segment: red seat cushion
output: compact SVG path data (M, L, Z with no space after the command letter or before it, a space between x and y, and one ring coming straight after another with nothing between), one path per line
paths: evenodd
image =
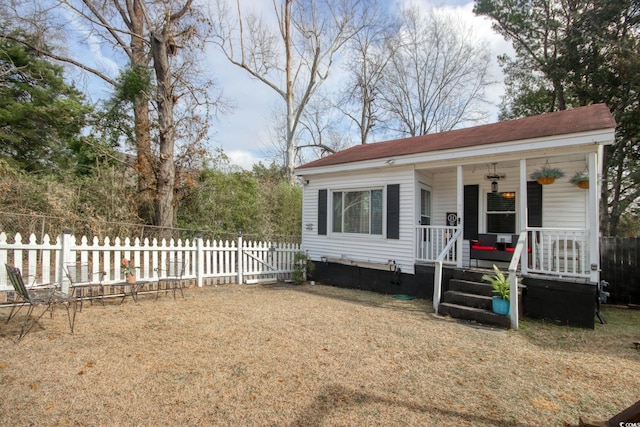
M504 249L508 252L514 252L515 250L515 248L514 248L509 247ZM528 252L530 253L531 252L531 248L528 248L527 251Z
M470 249L476 250L489 251L493 251L497 250L495 247L491 246L484 246L478 245L474 245L470 247L472 248Z

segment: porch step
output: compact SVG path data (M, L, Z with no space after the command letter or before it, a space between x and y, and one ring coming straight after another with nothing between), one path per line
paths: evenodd
M492 287L490 284L477 281L458 279L454 278L449 281L449 291L456 291L468 294L473 294L483 296L492 297Z
M510 328L510 320L509 316L499 315L488 310L445 302L444 302L439 305L438 312L442 315L448 315L452 317L476 322L487 325L491 325L506 328Z
M447 303L455 304L474 308L478 308L488 310L492 310L492 299L490 296L480 295L462 292L453 290L449 290L444 293L443 297L443 301Z
M493 274L493 270L487 269L476 268L474 269L455 269L453 273L453 278L463 280L482 283L482 276L485 274Z

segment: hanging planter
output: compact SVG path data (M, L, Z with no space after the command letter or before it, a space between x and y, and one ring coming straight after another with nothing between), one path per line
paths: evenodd
M570 180L571 184L578 187L579 188L584 189L588 189L589 187L589 175L588 171L583 171L581 172L577 172Z
M564 172L559 169L545 166L535 171L531 175L531 179L535 180L542 185L546 185L554 183L555 179L564 177Z

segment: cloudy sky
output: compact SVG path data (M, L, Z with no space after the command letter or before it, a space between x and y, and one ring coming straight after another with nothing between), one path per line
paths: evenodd
M235 107L228 115L219 117L212 125L210 144L211 148L220 147L233 163L248 169L257 161L270 162L265 156L270 146L269 141L270 124L275 104L284 102L272 89L252 78L243 70L229 63L226 58L211 45L206 52L207 63L205 67L223 90L224 96L232 101ZM503 79L495 56L511 51L508 44L491 30L489 20L473 15L473 1L459 0L389 0L398 11L404 4L416 4L425 9L432 8L443 8L459 17L472 27L479 43L487 44L492 54L492 70L493 78L499 80ZM82 46L73 47L82 51L79 55L92 57L107 74L114 76L118 74L118 64L104 51L105 45L98 40L92 40L90 34L86 33ZM111 88L107 87L100 81L74 73L80 86L88 87L92 100L109 97ZM253 0L243 2L253 9L261 10L267 19L273 19L272 0ZM486 94L489 100L497 105L503 92L502 83L489 88ZM335 66L331 72L333 78L325 83L327 88L340 86L341 70ZM497 107L493 107L488 122L497 122ZM75 29L82 35L82 22L76 22Z
M283 102L272 89L249 77L246 72L231 64L214 49L210 49L209 58L218 83L222 86L225 96L234 102L235 108L229 115L220 118L219 122L215 124L214 145L222 147L225 153L231 158L233 163L249 169L255 161L269 162L264 156L268 145L271 116L275 102ZM459 16L473 28L478 40L489 45L493 60L492 73L495 79L502 79L496 58L497 55L509 51L509 44L491 30L489 21L473 14L473 1L457 0L432 1L428 0L413 0L412 3L426 7L443 8ZM496 105L503 93L503 85L499 84L488 91L487 96ZM497 122L497 106L491 112L490 122ZM339 84L339 77L327 82L331 86ZM331 70L334 75L340 75L339 70ZM270 5L271 0L261 0Z

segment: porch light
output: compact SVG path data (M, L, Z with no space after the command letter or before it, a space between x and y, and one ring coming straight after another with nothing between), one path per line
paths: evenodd
M492 174L489 170L489 173L485 175L485 179L489 181L491 181L491 192L494 193L498 193L498 181L499 181L506 178L506 175L497 173L496 168L497 163L493 163L493 172Z
M502 192L502 197L506 199L511 199L515 198L515 192Z

